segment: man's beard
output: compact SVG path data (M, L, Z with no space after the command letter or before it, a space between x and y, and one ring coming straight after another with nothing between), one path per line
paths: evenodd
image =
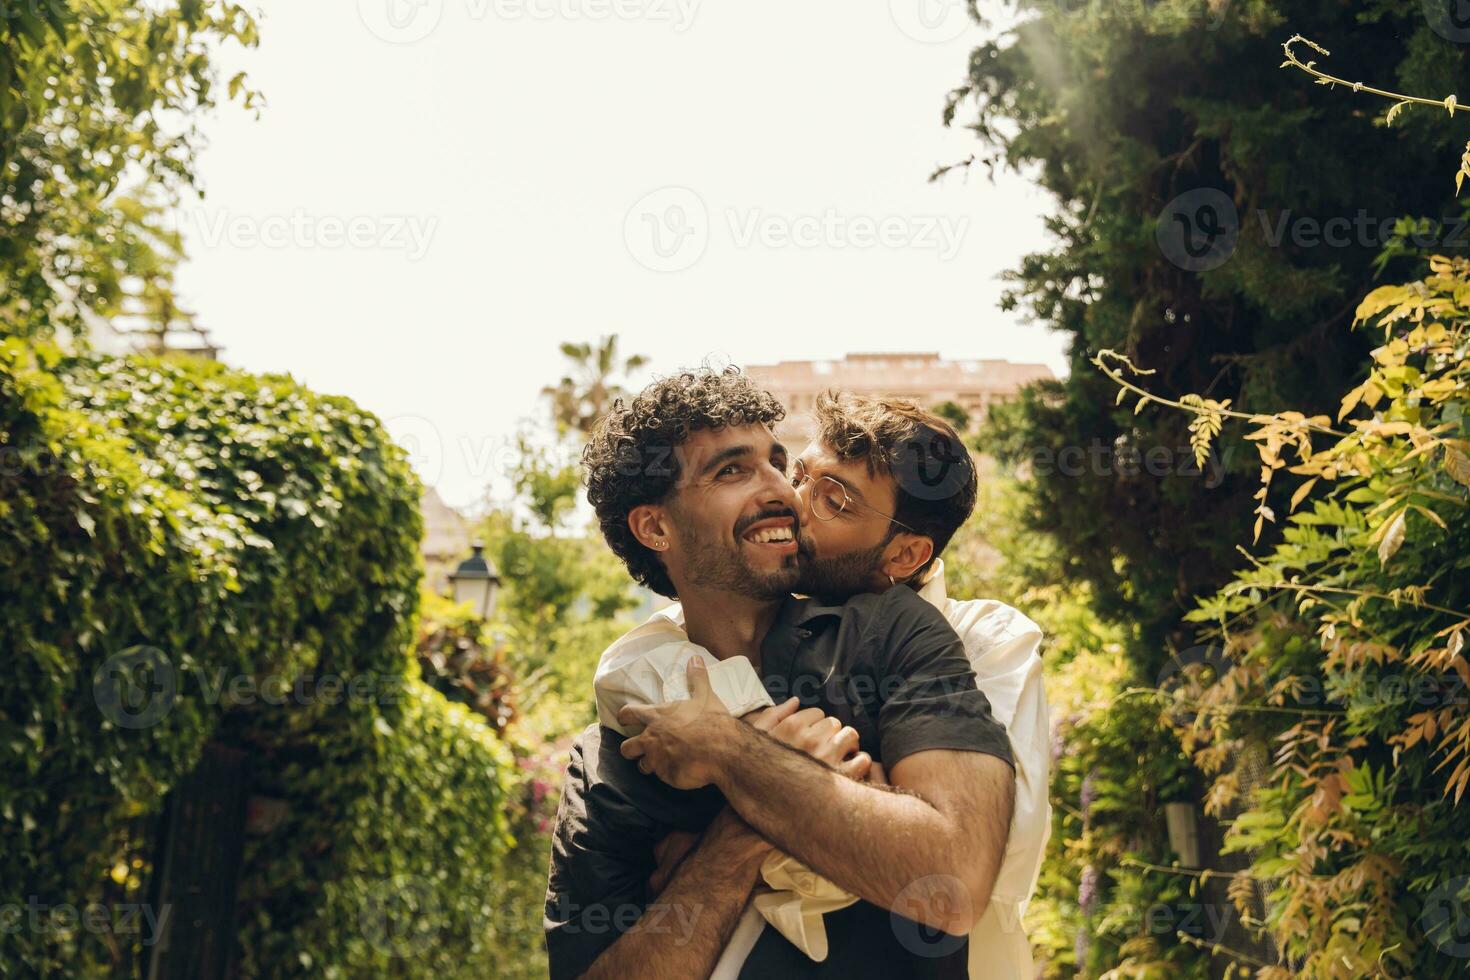
M822 558L813 557L804 545L799 551L799 574L794 589L801 594L820 598L842 600L871 590L874 578L890 538L868 549Z
M751 567L738 550L732 551L728 545L704 534L693 522L678 521L680 540L687 543L686 570L692 585L728 592L755 599L773 599L787 597L794 588L798 573L797 556L793 554L787 558L780 569L770 572L761 572Z

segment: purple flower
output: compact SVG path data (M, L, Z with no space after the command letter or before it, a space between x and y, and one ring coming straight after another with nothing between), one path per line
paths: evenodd
M1080 791L1080 808L1085 819L1089 813L1092 805L1096 798L1096 790L1095 786L1096 768L1088 772L1082 783Z
M1097 870L1089 863L1084 867L1079 885L1078 900L1083 913L1090 916L1094 911L1098 897L1099 876Z

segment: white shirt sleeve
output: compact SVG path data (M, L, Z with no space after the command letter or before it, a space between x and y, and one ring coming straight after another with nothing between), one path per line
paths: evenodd
M642 727L625 725L618 721L618 712L626 705L648 705L688 699L687 668L691 660L698 658L707 666L711 688L729 712L736 717L773 704L750 660L742 656L720 661L702 647L687 640L671 639L633 657L618 658L600 665L594 680L599 723L629 737L638 734Z

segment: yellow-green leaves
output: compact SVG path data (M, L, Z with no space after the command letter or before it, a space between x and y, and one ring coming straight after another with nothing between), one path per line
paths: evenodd
M1381 564L1386 564L1399 550L1405 539L1407 509L1401 509L1381 527L1379 531L1377 555Z
M1470 457L1457 448L1451 445L1445 445L1443 466L1446 472L1457 482L1466 487L1470 487Z
M1228 409L1231 400L1217 401L1205 398L1194 394L1187 394L1180 397L1180 404L1197 411L1189 423L1190 441L1196 465L1202 468L1208 458L1212 442L1218 435L1223 425L1224 411Z

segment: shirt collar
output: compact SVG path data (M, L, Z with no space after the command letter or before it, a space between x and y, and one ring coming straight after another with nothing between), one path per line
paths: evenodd
M947 597L947 592L944 574L944 564L942 558L936 558L922 585L918 590L920 597L942 610Z

